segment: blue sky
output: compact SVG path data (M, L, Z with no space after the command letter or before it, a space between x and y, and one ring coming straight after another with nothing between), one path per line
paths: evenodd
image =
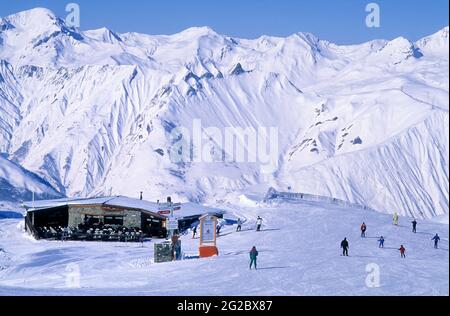
M219 33L231 36L246 38L256 38L262 35L286 36L298 32L310 32L323 39L342 44L359 43L378 38L391 39L400 36L413 40L429 35L448 25L449 0L443 0L273 0L128 0L124 1L114 0L73 0L81 6L81 29L85 30L99 28L105 26L117 32L140 32L150 34L172 34L192 26L209 26ZM0 0L0 16L5 16L9 14L39 6L49 8L62 18L66 17L65 6L72 1L56 0ZM379 4L381 11L381 27L368 29L365 24L366 13L365 8L370 1Z

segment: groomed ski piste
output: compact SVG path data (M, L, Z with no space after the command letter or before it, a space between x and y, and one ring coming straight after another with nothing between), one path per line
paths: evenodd
M274 200L267 204L244 198L240 206L226 206L228 216L239 217L246 220L241 232L236 232L236 225L223 226L218 239L219 256L206 259L192 259L168 263L153 264L153 243L161 240L136 244L84 242L36 241L23 231L23 220L15 213L1 211L0 222L0 295L111 295L130 296L134 295L157 296L213 296L217 295L248 296L349 295L375 296L426 295L443 296L449 294L449 269L448 216L431 220L418 220L417 234L412 233L411 224L412 218L400 217L399 226L393 226L392 216L368 210L355 209L324 202ZM189 233L181 237L185 257L198 255L198 241ZM255 245L259 251L258 270L249 270L249 250ZM345 236L350 242L349 257L341 257L340 243ZM262 231L256 233L255 222L258 215L263 218ZM366 238L361 238L359 229L363 221L368 225ZM438 232L441 238L439 249L434 249L432 238ZM377 239L381 235L385 237L385 249L379 249ZM400 244L406 247L406 259L400 258Z

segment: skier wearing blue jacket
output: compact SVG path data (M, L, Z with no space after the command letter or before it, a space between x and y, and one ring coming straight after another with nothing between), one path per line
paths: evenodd
M384 242L385 240L383 236L382 235L378 241L379 243L379 248L384 248Z
M440 240L440 238L438 234L437 234L430 240L434 240L434 248L437 249L438 249L438 244Z

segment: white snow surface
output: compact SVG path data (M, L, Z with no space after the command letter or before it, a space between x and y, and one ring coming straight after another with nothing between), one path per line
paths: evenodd
M448 225L425 220L419 220L417 235L411 232L411 218L401 217L398 227L393 226L391 216L377 212L357 210L320 202L293 202L273 201L269 204L250 207L229 206L229 214L246 220L240 233L235 232L236 226L224 226L218 239L219 256L207 259L195 259L159 264L153 263L153 241L140 244L81 242L35 241L23 231L23 221L18 219L0 219L0 295L169 295L194 296L229 295L233 296L248 295L412 295L417 296L428 295L445 296L449 294L449 260ZM192 256L198 254L198 239L193 239L190 234L181 237L184 255ZM249 250L255 245L259 251L257 271L249 269ZM349 257L341 257L340 241L345 237L349 239L350 246ZM379 287L370 287L371 275L374 267L379 269ZM263 217L263 228L261 232L255 232L255 220L258 215ZM434 249L431 238L438 232L441 238L440 249ZM359 228L363 221L368 225L367 238L361 238ZM380 235L385 236L385 249L379 249L377 240ZM401 260L398 247L405 245L407 258ZM79 282L71 282L79 271Z
M233 38L218 34L208 27L194 27L177 34L160 36L133 33L119 34L105 28L91 31L82 31L68 27L49 10L37 8L0 19L0 150L7 159L38 175L62 195L73 197L125 195L134 196L141 191L153 201L172 194L175 200L212 203L229 202L240 203L242 194L263 194L270 186L285 192L289 186L293 191L328 196L368 206L382 212L429 218L449 214L449 104L448 27L415 43L403 38L373 41L357 45L340 46L317 38L313 34L299 33L283 38L266 36L253 40ZM168 154L174 145L168 134L175 127L185 127L192 132L193 120L199 119L205 127L215 127L222 131L227 127L239 128L278 127L278 169L269 174L262 173L258 163L173 163ZM225 148L214 143L214 152L220 152ZM0 165L9 163L0 159Z

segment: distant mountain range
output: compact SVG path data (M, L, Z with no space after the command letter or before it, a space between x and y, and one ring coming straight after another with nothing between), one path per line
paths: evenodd
M180 200L215 202L236 200L241 194L262 193L270 187L333 197L365 205L381 211L428 217L449 213L449 27L414 43L404 38L373 41L359 45L341 46L317 38L310 34L300 33L284 38L264 36L254 41L223 36L206 27L192 28L171 36L156 36L133 33L119 34L105 28L91 31L81 31L69 27L49 10L37 8L0 19L0 149L4 158L0 159L0 198L29 196L31 190L49 196L137 195L143 190L147 199L158 199L171 195ZM228 127L240 128L277 127L279 131L277 167L271 174L262 173L258 163L175 163L169 158L175 142L168 136L174 128L181 126L193 131L193 120L201 120L202 126L223 130ZM213 151L221 153L226 149L214 142Z

